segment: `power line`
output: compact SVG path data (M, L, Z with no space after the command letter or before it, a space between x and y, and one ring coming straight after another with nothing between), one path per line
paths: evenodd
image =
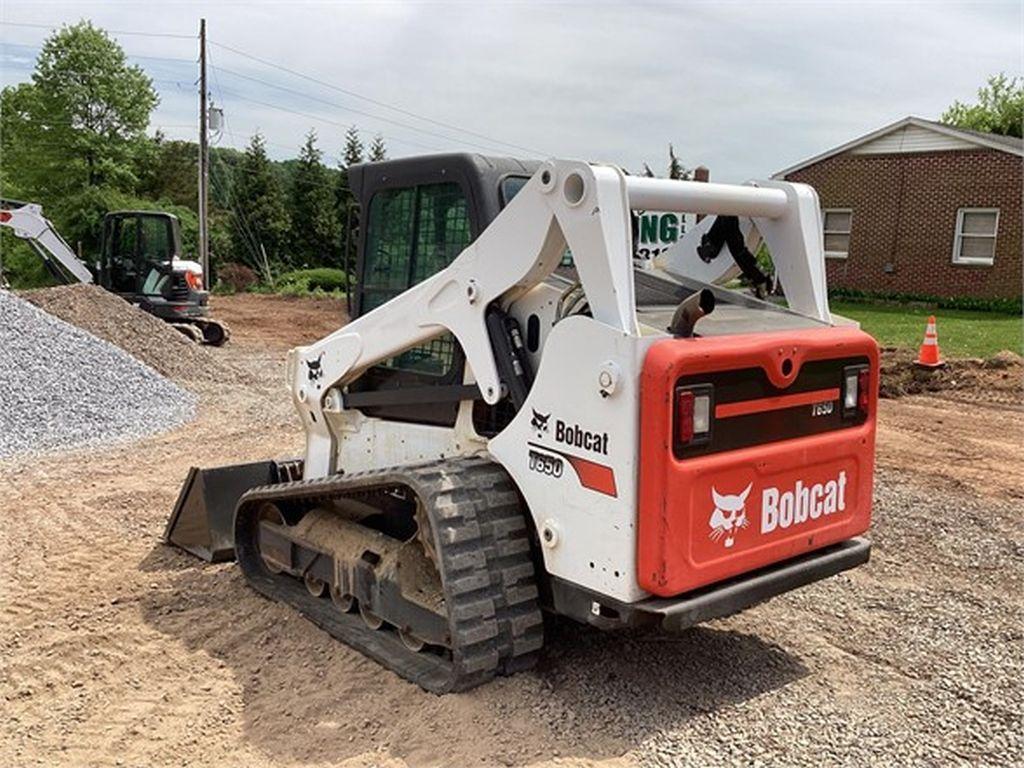
M520 145L495 139L486 135L452 124L426 117L406 109L377 100L309 75L297 71L238 49L216 41L210 41L213 45L238 55L298 77L367 102L417 119L437 126L454 130L482 139L491 143L521 150L534 154L544 156L546 153Z
M242 236L243 243L249 251L253 259L253 264L259 267L260 261L258 248L259 240L252 232L249 225L248 216L240 212L237 206L233 201L233 185L230 180L222 184L217 181L217 175L211 172L211 180L216 188L221 191L231 210L235 215L238 229ZM225 185L228 189L225 193L224 189Z
M448 141L453 141L490 152L495 151L492 147L485 146L454 137L427 130L411 124L367 112L333 101L321 98L301 91L237 72L226 68L220 67L221 72L290 93L346 111L405 128L430 136Z
M178 57L167 57L127 53L126 51L125 56L130 59L137 59L181 63L185 63L195 65L198 59L189 59ZM37 54L42 51L42 47L2 41L0 44L0 48L20 48Z
M158 33L138 31L117 30L96 27L110 34L159 38L187 39L192 40L196 39L197 35L188 35L168 33ZM0 25L27 28L54 30L67 26L67 24L55 25L47 24L27 23L4 21L0 21Z
M492 144L524 151L542 156L548 153L518 144L501 140L454 124L428 117L404 108L384 102L290 68L217 41L210 41L210 44L237 55L366 102L416 119L426 123L474 137ZM224 71L266 85L288 91L359 114L440 138L452 141L452 137L437 134L385 117L364 112L320 99L313 96L230 70ZM106 29L109 34L155 38L195 40L196 35L128 30ZM58 29L58 25L0 21L0 25L16 27L53 30ZM130 58L159 61L194 63L194 60L178 58L128 54ZM463 143L490 151L491 149L463 140ZM27 48L32 46L17 46Z
M247 97L232 91L221 91L230 94L237 99L284 112L344 128L349 128L351 125L313 114L291 109L274 104ZM426 145L391 135L392 136L382 136L391 142L402 143L430 151L437 152L445 151L437 147ZM360 133L369 133L358 129Z
M224 130L234 144L228 148L245 153L247 148L238 146L239 143L238 138L232 130L229 124L228 118L225 114L224 119ZM214 84L223 103L223 92L216 69L210 61L210 66ZM264 138L265 143L280 147L294 151L294 148L283 144L268 141ZM324 153L324 157L335 162L340 164L340 158L333 157ZM320 186L316 182L308 181L300 182L311 186ZM252 171L236 166L231 169L236 170L253 173ZM323 186L333 189L339 189L334 185L329 183ZM293 179L292 183L300 183Z

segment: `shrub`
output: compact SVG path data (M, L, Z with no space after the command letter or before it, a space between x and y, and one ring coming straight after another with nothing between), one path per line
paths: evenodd
M281 274L276 282L279 291L288 294L298 294L307 293L318 290L327 293L334 293L343 292L348 288L344 270L329 268L315 268L291 271Z
M254 271L245 265L233 262L221 265L217 271L218 281L218 286L223 286L233 292L244 292L249 290L259 281Z

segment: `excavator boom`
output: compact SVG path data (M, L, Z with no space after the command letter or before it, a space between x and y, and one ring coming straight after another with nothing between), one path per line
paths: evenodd
M43 216L42 209L39 205L6 200L0 200L0 226L9 227L17 237L25 239L54 273L54 261L80 283L89 284L94 282L93 275L56 230L50 221ZM55 272L55 277L67 281L62 272Z

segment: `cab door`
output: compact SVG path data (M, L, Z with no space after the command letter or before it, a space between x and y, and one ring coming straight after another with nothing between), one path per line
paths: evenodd
M446 181L382 189L374 193L367 208L356 308L357 316L373 310L409 288L443 269L470 244L473 236L468 196L459 181ZM368 415L394 420L450 426L455 422L459 401L446 396L442 388L458 388L462 385L465 357L454 336L446 333L371 368L348 388L351 393L392 392L391 402L357 406ZM422 388L435 388L437 399L430 402L408 402L409 390L419 390L418 400L430 400L432 395Z
M115 216L107 219L103 240L102 265L102 283L104 288L120 294L138 294L140 276L138 266L138 252L139 236L138 221L136 217Z

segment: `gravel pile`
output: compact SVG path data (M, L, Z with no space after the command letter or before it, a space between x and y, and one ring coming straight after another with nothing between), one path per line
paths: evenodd
M178 381L219 381L236 373L210 350L188 339L165 322L137 308L115 295L93 285L76 284L23 292L21 296L50 314L87 331L93 335L119 347L163 375Z
M52 316L7 291L0 291L0 391L4 392L0 412L0 460L19 454L44 452L99 443L118 438L135 438L176 427L193 417L198 398L175 385L120 349Z

